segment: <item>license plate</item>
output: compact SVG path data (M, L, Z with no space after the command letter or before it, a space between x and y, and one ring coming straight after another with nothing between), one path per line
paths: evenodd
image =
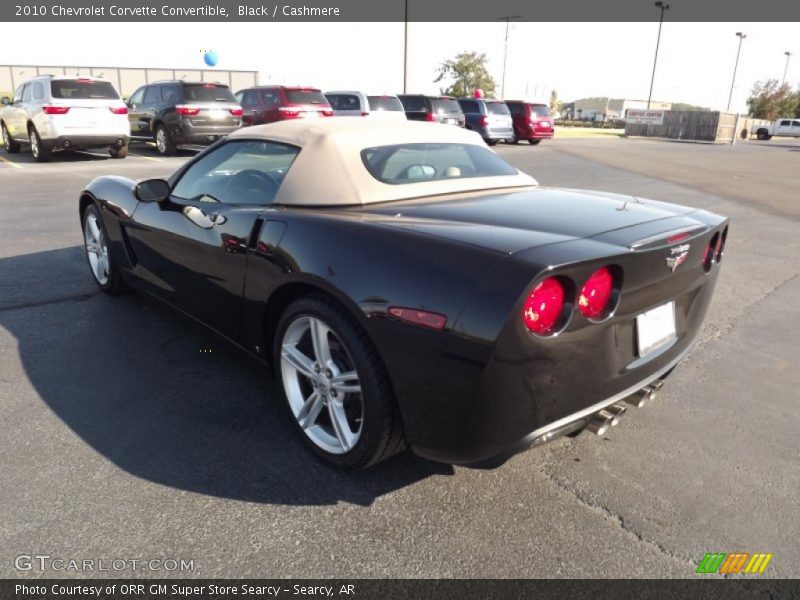
M545 128L549 128L551 127L551 123L549 122L542 122L540 123L541 127Z
M215 120L219 120L223 119L227 116L226 115L225 111L221 110L215 110L210 110L209 113L210 118Z
M451 119L447 119L447 123L450 124L454 124L454 125L459 123L458 119L450 118Z
M319 111L307 111L304 113L300 113L302 114L307 118L318 118L320 115Z
M643 356L657 349L676 337L674 301L648 311L636 317L637 340L639 356Z

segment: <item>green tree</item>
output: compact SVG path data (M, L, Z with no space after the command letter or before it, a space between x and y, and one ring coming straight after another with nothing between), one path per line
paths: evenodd
M475 89L479 88L483 90L486 96L490 97L494 94L496 83L489 73L486 64L486 53L466 52L459 53L454 59L444 61L438 68L438 75L433 83L449 82L449 86L440 88L441 94L456 96L471 96Z
M795 116L800 108L800 90L793 92L788 84L780 85L776 79L756 82L747 101L748 108L751 116L755 118L770 120L774 120L780 117Z
M558 99L557 92L554 88L551 92L549 106L550 112L554 114L556 113L560 113L563 107L563 103Z

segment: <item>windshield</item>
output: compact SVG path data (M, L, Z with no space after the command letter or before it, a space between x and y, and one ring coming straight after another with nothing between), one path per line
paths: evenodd
M119 95L110 82L85 79L76 79L74 80L54 80L50 82L51 94L54 99L118 99Z
M426 181L516 175L518 171L485 147L467 144L451 143L411 143L368 148L362 151L362 159L371 175L380 181L391 184L405 184Z
M368 96L369 107L371 111L403 111L403 105L397 97L389 96Z
M206 102L237 102L227 86L216 84L208 83L206 84L189 84L183 86L185 101Z
M327 94L325 95L333 110L344 110L359 111L361 110L360 101L357 95L350 94Z
M549 108L545 105L539 104L531 104L530 107L531 111L531 115L535 117L543 117L550 116Z

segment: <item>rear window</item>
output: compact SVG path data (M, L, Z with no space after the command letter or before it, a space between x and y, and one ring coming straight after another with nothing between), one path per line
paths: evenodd
M328 101L320 91L316 90L286 90L287 101L291 104L305 104L328 105Z
M501 102L486 102L487 109L490 114L501 115L511 115L508 107L505 103Z
M183 87L184 97L186 101L193 102L236 102L235 98L228 87L224 85L214 84L206 83L208 84L185 84Z
M391 96L368 96L369 107L371 111L403 111L404 109L402 103L398 98Z
M439 113L449 114L454 113L463 113L457 100L450 98L434 98L431 101L434 113Z
M460 100L459 103L464 113L479 113L481 112L477 102L472 100Z
M362 160L372 176L387 184L402 184L441 180L516 175L518 171L485 147L467 144L447 143L442 144L424 143L412 143L368 148L362 151Z
M352 94L325 94L325 97L334 110L343 110L360 111L361 109L359 97Z
M530 104L531 112L531 116L538 117L543 117L550 116L549 108L545 105L539 104Z
M400 99L405 111L414 112L427 112L427 107L424 96L401 96Z
M110 82L85 79L77 79L73 80L54 80L50 82L51 92L52 97L56 99L118 99L119 95Z

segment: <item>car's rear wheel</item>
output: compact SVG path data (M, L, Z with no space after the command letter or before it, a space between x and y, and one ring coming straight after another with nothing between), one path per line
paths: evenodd
M762 129L757 131L757 139L760 140L769 140L771 137L768 132L769 131L765 130Z
M490 146L495 146L498 142L500 140L494 139L489 139L485 140L485 143Z
M541 141L541 139L529 139L528 142L533 145L538 145Z
M155 132L155 138L156 148L159 153L164 156L174 155L176 152L176 146L171 138L169 133L164 125L158 125Z
M29 138L32 155L37 162L46 162L50 160L52 155L52 150L43 143L35 127L32 124L29 128Z
M124 291L126 287L119 273L117 266L109 249L107 232L97 205L91 204L84 210L83 217L84 245L88 263L95 281L102 291L111 294L115 294Z
M378 354L363 329L351 315L333 300L322 296L307 296L296 301L287 308L278 324L273 351L277 376L293 419L304 440L317 455L335 466L354 469L364 468L390 457L403 449L404 444L399 415L389 380Z
M112 158L117 159L122 159L126 157L128 153L128 145L124 145L120 146L113 146L109 147L109 153Z
M20 152L20 144L16 141L11 138L10 134L7 129L5 123L0 124L0 129L4 146L6 153L13 154Z

